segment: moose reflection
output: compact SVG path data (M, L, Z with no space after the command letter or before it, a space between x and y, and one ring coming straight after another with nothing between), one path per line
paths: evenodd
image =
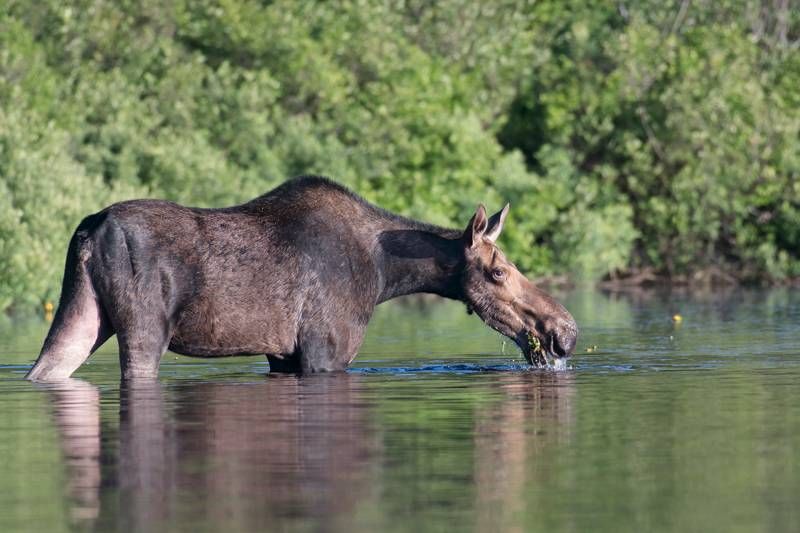
M386 489L397 461L418 462L425 449L399 450L400 456L386 457L392 422L381 418L381 390L369 375L267 376L256 382L176 382L164 384L156 380L133 380L120 384L118 409L114 408L113 391L102 394L113 410L101 409L99 389L81 380L71 380L47 386L68 474L66 487L75 523L89 527L138 531L166 530L177 524L185 528L251 530L303 527L320 530L349 530L365 525L363 509L376 508L389 493L397 506L406 507L419 496ZM482 525L501 524L525 502L524 486L541 480L526 478L539 454L550 454L571 433L573 392L570 377L531 373L496 373L476 391L490 399L475 413L473 430L459 434L474 452L462 466L473 480L475 501ZM426 472L420 472L414 486L424 487ZM368 527L387 527L391 524L369 522Z
M575 395L573 375L567 373L527 373L519 375L499 373L495 389L501 394L501 401L484 407L477 412L474 428L476 503L478 521L476 529L480 531L520 531L518 517L534 503L529 488L536 487L547 490L549 479L537 479L536 463L552 460L571 436ZM535 508L542 512L541 506Z
M320 376L302 378L287 376L254 383L195 383L175 386L167 391L158 380L133 380L120 387L118 442L110 442L101 432L98 388L77 379L48 387L68 471L68 491L75 520L97 522L101 529L113 526L104 521L115 522L126 530L160 530L171 522L226 525L250 530L295 517L318 519L320 524L332 524L333 516L345 519L367 487L366 466L376 452L375 440L370 438L367 406L359 396L358 376ZM101 446L118 447L118 458L106 465L101 459ZM117 488L116 502L101 501L100 486ZM182 494L192 494L189 501L182 500Z

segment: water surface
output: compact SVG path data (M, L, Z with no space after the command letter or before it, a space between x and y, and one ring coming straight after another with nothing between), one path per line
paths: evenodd
M529 371L518 351L454 303L380 306L355 365L348 374L304 377L270 375L262 358L235 358L212 361L165 355L160 380L120 384L113 339L71 381L52 386L34 385L21 380L37 352L47 325L37 320L0 322L0 531L56 531L81 530L174 531L796 531L800 530L800 334L800 293L791 290L718 292L692 295L680 291L618 294L582 291L559 295L582 327L577 353L569 372Z

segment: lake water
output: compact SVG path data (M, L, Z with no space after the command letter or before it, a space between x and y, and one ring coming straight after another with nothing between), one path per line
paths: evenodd
M159 381L121 385L113 339L68 382L48 387L22 381L48 326L40 321L0 322L0 531L122 530L127 531L543 531L600 532L639 531L800 531L800 292L789 290L755 291L734 290L690 295L680 291L613 294L582 290L558 295L577 319L582 331L571 371L529 371L518 351L453 302L383 304L374 318L361 354L348 374L304 377L266 375L268 367L262 358L203 360L165 355Z

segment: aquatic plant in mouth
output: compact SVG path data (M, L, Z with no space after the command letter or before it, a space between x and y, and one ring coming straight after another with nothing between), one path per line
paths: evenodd
M527 338L530 350L532 356L531 363L540 368L548 366L548 363L545 351L542 346L541 342L530 330L527 334Z
M527 339L531 355L530 363L537 368L547 368L559 371L567 370L571 368L567 364L567 359L555 357L548 359L547 352L543 347L540 340L530 332L527 332Z

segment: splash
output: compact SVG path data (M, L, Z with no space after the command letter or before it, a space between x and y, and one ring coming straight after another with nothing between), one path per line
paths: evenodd
M536 366L536 368L547 370L555 372L561 372L568 371L573 369L572 365L568 364L568 358L547 357L545 354L544 358L544 362L541 364Z

